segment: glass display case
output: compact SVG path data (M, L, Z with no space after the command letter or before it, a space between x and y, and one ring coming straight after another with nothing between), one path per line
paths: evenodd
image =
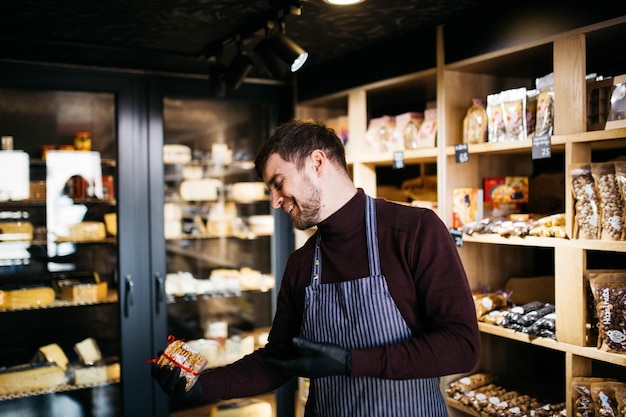
M0 415L99 416L121 415L119 382L121 377L120 356L122 350L118 301L118 275L117 208L115 185L117 178L117 143L115 93L0 87L0 130L4 136L0 159L0 325L4 336L0 340ZM89 143L76 138L87 131L92 139Z
M212 100L204 82L180 77L158 77L98 69L62 68L0 61L0 137L0 329L5 336L0 341L0 416L73 417L180 416L186 413L171 402L150 376L150 364L164 348L170 335L187 340L206 339L209 351L215 347L215 357L225 363L263 343L274 307L275 270L281 271L294 244L289 217L271 212L265 188L257 182L251 162L258 144L279 121L292 117L291 86L246 84L237 93L246 99ZM290 413L291 388L287 387L261 401ZM167 150L178 144L186 160L167 160ZM206 285L189 290L189 282Z
M272 239L274 223L266 187L256 176L253 161L256 150L268 133L270 109L267 104L167 96L163 100L164 226L167 267L165 285L168 315L168 332L174 339L182 339L207 358L209 368L232 363L265 343L272 317L272 290L275 285L271 259ZM258 417L275 415L273 396L254 399ZM174 415L185 407L172 403L171 410ZM238 404L243 408L251 405L249 399Z

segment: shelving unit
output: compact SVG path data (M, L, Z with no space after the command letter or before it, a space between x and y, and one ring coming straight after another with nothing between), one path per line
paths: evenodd
M528 39L478 55L447 62L447 30L442 26L437 29L437 63L435 68L339 92L329 96L312 98L297 104L296 117L322 119L347 115L349 122L348 158L355 183L371 195L377 195L378 182L377 169L392 164L394 154L368 152L365 136L369 119L386 114L400 114L407 111L422 111L428 102L436 102L438 127L436 147L431 149L407 150L403 152L405 165L432 164L436 165L438 213L445 223L452 227L452 190L461 187L482 188L483 178L494 176L534 176L546 171L559 172L565 176L565 189L557 191L563 201L570 238L573 226L574 206L567 173L568 165L575 162L601 162L626 153L626 128L587 131L585 74L593 72L606 76L615 76L626 72L626 66L621 58L611 59L609 45L626 34L626 16L536 38ZM587 344L587 297L583 274L588 269L623 263L626 242L532 237L506 237L473 234L463 236L463 245L459 249L472 288L502 289L509 277L524 277L549 273L555 276L556 340L529 337L511 330L480 323L483 342L483 354L478 370L503 372L503 379L511 379L520 370L516 353L519 346L541 352L545 349L558 358L553 364L554 370L544 369L545 373L558 372L558 389L567 405L568 416L574 415L569 379L578 376L615 377L625 371L626 355L601 351ZM554 134L551 139L552 158L548 161L532 160L531 140L513 142L468 144L468 162L455 162L455 145L462 142L462 121L472 99L515 87L533 88L535 79L554 71ZM519 378L541 378L542 369L533 369L532 363ZM449 405L451 413L476 414L451 401ZM456 34L453 28L449 37L463 36L460 29Z

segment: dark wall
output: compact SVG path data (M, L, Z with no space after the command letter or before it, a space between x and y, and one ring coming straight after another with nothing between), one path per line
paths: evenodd
M523 2L489 1L480 8L451 19L444 26L445 64L524 43L543 39L578 28L626 15L626 2L614 2L602 1L577 3L572 2L531 0ZM373 43L371 48L319 66L309 70L305 68L297 75L297 90L298 100L305 100L370 83L435 67L436 63L436 29L413 33L382 44ZM620 67L617 62L626 59L613 45L607 45L598 40L588 51L592 54L598 54L607 59L606 71L610 73L610 67Z

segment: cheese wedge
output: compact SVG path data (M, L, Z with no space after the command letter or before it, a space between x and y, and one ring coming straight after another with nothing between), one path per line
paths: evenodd
M107 282L89 283L71 282L68 280L60 286L60 298L63 300L87 303L104 301L107 298L108 286Z
M0 310L8 310L24 308L30 308L50 305L55 300L55 294L53 288L41 286L43 287L26 288L14 290L0 290Z
M105 383L108 379L107 369L106 366L96 365L91 366L79 367L74 369L74 376L73 380L75 385L87 385L92 384Z
M69 361L67 357L59 345L55 344L51 344L44 346L40 347L39 350L47 362L56 363L59 367L65 371L67 368Z
M121 370L120 363L118 362L114 362L107 365L106 366L107 379L110 381L118 381L121 377Z
M100 350L96 342L93 338L87 338L82 341L74 345L74 349L80 358L80 362L86 365L92 365L101 360L102 358Z
M66 379L65 371L56 365L39 365L35 366L29 365L16 367L0 373L0 395L14 394L24 392L30 392L39 390L52 389L61 384L65 383Z

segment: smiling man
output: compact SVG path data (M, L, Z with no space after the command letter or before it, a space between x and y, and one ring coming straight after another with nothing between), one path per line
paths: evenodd
M278 296L276 313L266 346L228 366L204 372L189 392L183 391L179 371L154 367L153 376L167 393L185 398L205 400L250 396L274 390L294 375L311 378L305 416L391 416L447 416L447 411L439 383L440 376L471 371L477 363L480 351L480 339L472 296L458 252L446 227L436 214L428 209L408 206L370 197L354 185L348 173L343 145L332 129L311 121L293 120L280 126L258 151L255 163L257 172L269 188L273 207L287 212L298 230L317 226L315 234L289 257Z

